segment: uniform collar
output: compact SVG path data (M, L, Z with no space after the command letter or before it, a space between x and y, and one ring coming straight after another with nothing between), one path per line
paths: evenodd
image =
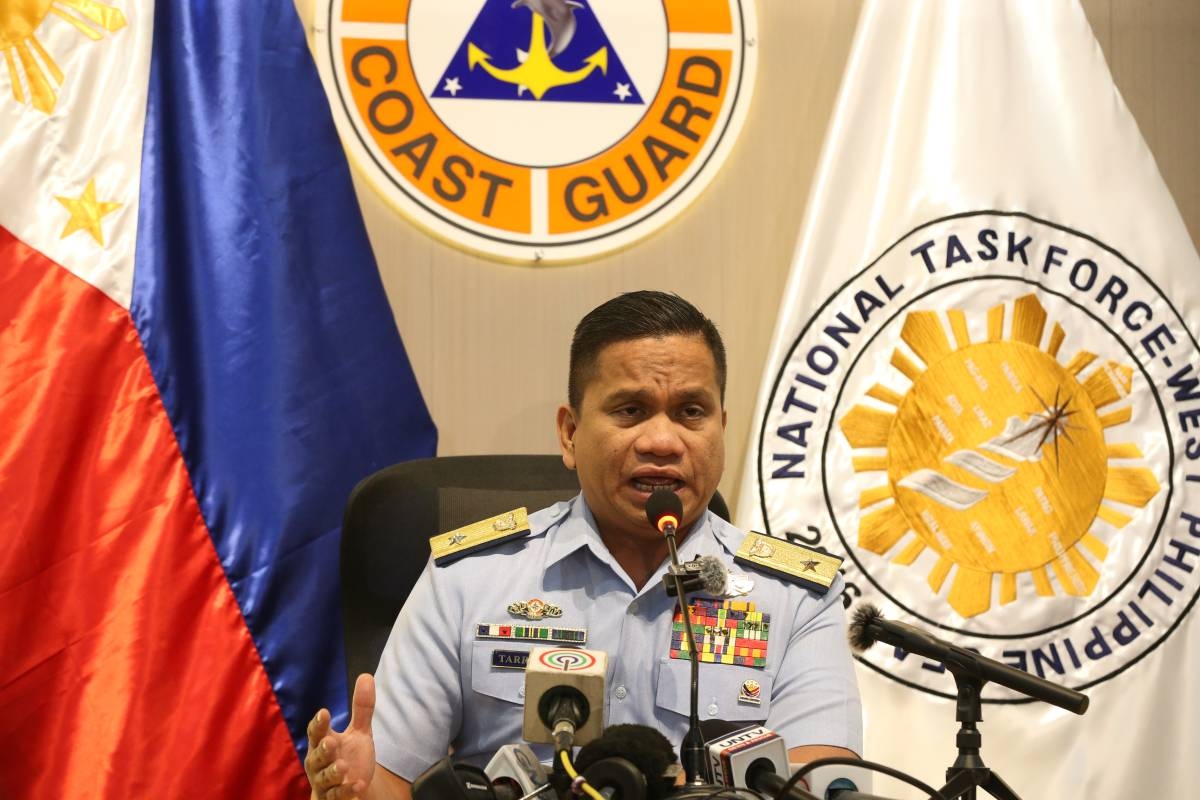
M601 539L594 517L583 496L579 494L567 504L559 504L550 510L553 518L548 521L548 545L545 564L547 568L586 548L602 562L609 565L615 570L619 570L614 558ZM741 538L741 532L707 509L678 548L680 561L685 562L703 555L731 555L736 552Z

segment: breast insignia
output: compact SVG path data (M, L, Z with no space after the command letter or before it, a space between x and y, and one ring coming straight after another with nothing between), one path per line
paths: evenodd
M430 545L435 564L439 566L444 566L466 556L527 535L529 531L527 509L523 507L463 527L431 538Z
M822 595L827 592L836 576L843 559L794 544L786 540L751 531L743 540L734 557L735 563L771 574L783 580L801 585Z

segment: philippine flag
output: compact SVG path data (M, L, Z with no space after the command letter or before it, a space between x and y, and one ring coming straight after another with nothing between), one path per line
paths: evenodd
M322 705L344 716L346 702L338 604L338 541L341 509L354 483L379 467L435 452L436 436L385 299L322 89L291 0L39 0L4 4L0 19L0 550L0 797L307 797L300 756L306 720Z

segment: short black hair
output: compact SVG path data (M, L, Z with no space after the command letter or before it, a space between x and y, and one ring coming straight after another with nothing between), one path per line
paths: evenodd
M570 351L568 387L568 401L573 409L580 409L584 390L594 375L596 364L602 350L611 344L646 338L660 338L675 335L703 337L713 357L722 405L724 401L726 382L726 354L723 342L715 324L694 306L678 295L655 291L643 290L623 294L603 303L584 316L575 329Z

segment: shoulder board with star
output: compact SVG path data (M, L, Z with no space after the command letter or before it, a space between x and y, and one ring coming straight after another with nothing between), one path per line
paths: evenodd
M526 507L522 507L431 538L430 545L435 564L439 566L444 566L469 555L527 535L530 531Z
M743 540L734 557L735 563L770 574L785 581L801 585L822 595L828 591L837 575L842 559L792 543L783 539L751 531Z

